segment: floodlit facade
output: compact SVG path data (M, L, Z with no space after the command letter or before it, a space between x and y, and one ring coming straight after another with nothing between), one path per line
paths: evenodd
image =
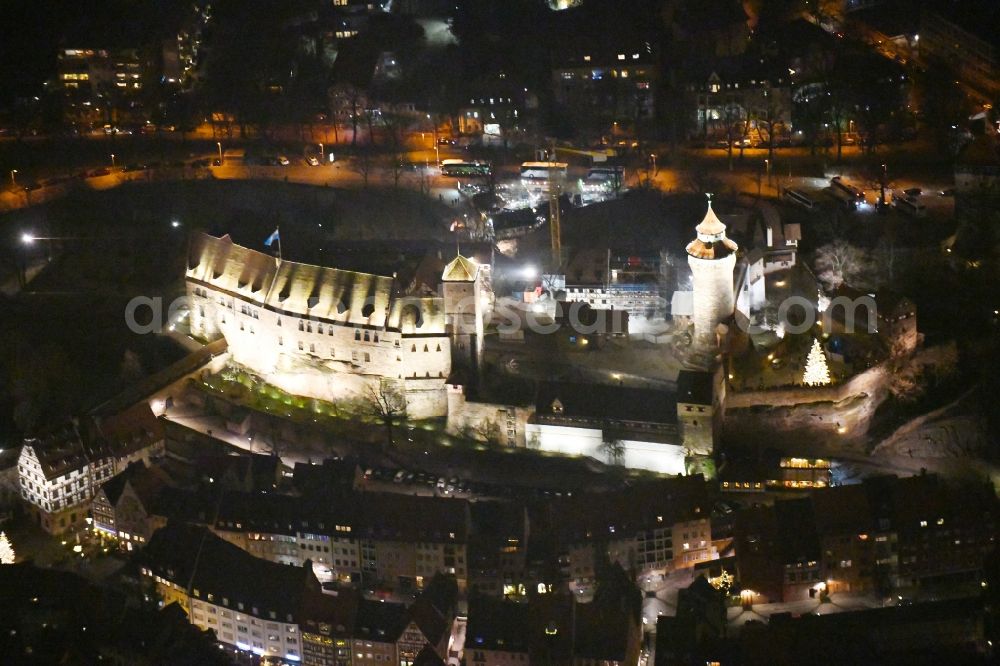
M710 202L703 221L696 227L697 237L687 245L688 261L692 272L694 293L693 316L696 344L712 347L717 346L717 326L732 316L735 308L733 283L736 258L737 244L726 236L726 227L714 212Z
M164 452L164 436L162 426L146 403L141 402L117 413L96 413L82 420L75 419L42 435L25 440L18 462L18 476L22 499L30 504L39 526L48 532L56 534L82 527L94 497L104 484L133 464L147 465Z
M228 236L218 238L202 235L193 238L186 275L192 334L206 339L225 337L234 362L288 393L331 401L363 398L369 388L388 381L405 396L410 418L443 417L447 412L445 381L451 371L453 359L452 341L457 340L459 357L474 366L481 347L483 285L476 262L461 256L444 270L444 296L407 293L394 278L284 261L234 244Z
M113 458L106 451L87 447L74 428L42 438L25 440L18 463L18 469L22 498L29 502L39 525L48 532L56 535L81 526L86 516L90 502L98 488L114 474Z

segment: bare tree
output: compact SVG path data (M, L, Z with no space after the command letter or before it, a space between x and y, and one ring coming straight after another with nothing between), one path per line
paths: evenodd
M359 120L368 104L364 92L351 84L341 84L331 88L328 94L330 105L331 114L334 120L335 136L338 123L343 117L350 120L352 131L351 146L357 146L357 129Z
M497 445L501 444L501 437L502 431L498 423L494 420L484 420L473 427L472 431L476 437L492 445Z
M351 163L351 168L362 177L364 189L369 186L369 179L374 167L374 158L372 146L365 144L360 147Z
M817 249L814 261L814 266L817 278L823 283L827 291L832 291L845 284L856 285L864 280L869 271L870 260L867 252L841 239L838 239Z
M394 434L396 426L404 422L406 418L406 402L405 397L399 387L390 380L382 380L376 385L370 385L364 397L363 410L367 415L380 421L386 430L386 442L389 447L395 446Z
M405 154L400 151L396 151L388 156L385 164L386 172L391 176L394 188L398 188L403 174L406 168L405 161Z
M600 449L606 457L609 464L614 465L622 465L625 455L625 446L622 440L611 436L605 435L600 446Z
M265 435L259 435L256 439L271 456L281 459L283 453L287 452L289 448L289 444L281 438L281 422L277 419L270 419L268 428L269 432Z

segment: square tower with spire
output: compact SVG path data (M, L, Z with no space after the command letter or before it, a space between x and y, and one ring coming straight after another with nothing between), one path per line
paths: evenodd
M441 287L444 304L446 331L450 338L452 361L452 373L465 374L464 381L473 381L481 363L483 346L485 298L482 267L473 259L457 254L455 258L445 266L442 275Z

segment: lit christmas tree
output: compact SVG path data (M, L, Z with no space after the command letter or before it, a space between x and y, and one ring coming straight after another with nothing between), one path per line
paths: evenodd
M813 344L806 361L803 379L803 383L810 386L818 386L830 384L831 380L826 358L817 339L814 338Z
M15 552L8 538L4 532L0 532L0 564L15 564Z

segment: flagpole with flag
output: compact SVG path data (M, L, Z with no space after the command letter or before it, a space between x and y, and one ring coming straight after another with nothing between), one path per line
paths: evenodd
M277 256L279 263L282 259L281 243L280 234L280 228L276 226L275 230L264 242L265 247L270 247L277 240Z

